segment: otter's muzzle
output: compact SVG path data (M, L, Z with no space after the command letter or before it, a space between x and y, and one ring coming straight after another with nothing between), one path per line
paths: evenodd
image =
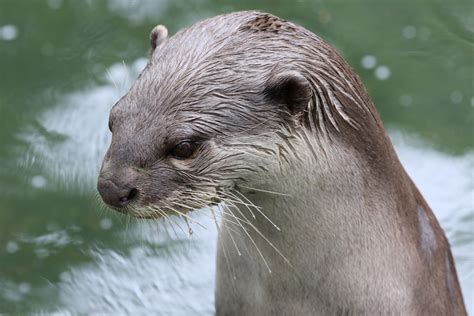
M132 188L125 186L121 186L109 180L103 178L99 178L97 186L98 191L102 198L105 203L111 206L116 208L120 208L124 207L128 204L137 196L138 192L137 188Z

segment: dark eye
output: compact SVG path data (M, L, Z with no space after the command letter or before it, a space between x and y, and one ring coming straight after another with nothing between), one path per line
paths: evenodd
M110 131L111 132L112 132L112 128L113 124L112 125L112 121L109 117L108 127Z
M183 141L174 147L171 152L171 155L178 159L187 159L191 157L195 151L198 145L194 142L188 141Z

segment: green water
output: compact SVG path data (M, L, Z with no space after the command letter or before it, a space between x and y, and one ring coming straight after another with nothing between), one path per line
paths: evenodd
M167 314L212 313L214 231L197 231L192 238L167 233L162 224L130 221L100 207L95 194L95 174L108 141L107 110L126 90L144 64L149 45L148 34L156 24L166 24L171 34L203 18L235 10L258 9L270 12L303 25L336 47L361 77L392 135L402 160L440 219L452 243L467 305L473 311L474 265L473 146L474 94L473 90L474 8L471 1L341 1L164 1L35 1L1 0L0 8L0 312L18 314L37 312L88 313L94 311L107 313L152 311Z

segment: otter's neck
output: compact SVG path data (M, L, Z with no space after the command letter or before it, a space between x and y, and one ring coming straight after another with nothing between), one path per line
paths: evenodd
M256 218L252 218L246 205L238 205L238 210L230 208L222 220L229 229L224 228L219 233L219 251L217 259L217 294L227 287L233 287L233 291L226 291L247 302L259 302L260 306L272 306L283 297L288 301L295 300L293 314L314 314L314 310L305 310L305 304L301 305L301 298L311 294L311 306L321 306L320 314L336 314L329 306L352 305L348 300L361 296L361 301L388 310L394 310L399 302L411 303L409 284L417 258L416 241L410 223L417 223L411 214L400 215L399 210L413 209L415 205L400 205L400 195L409 196L410 187L397 184L404 179L389 176L397 171L402 174L403 170L397 160L389 156L384 157L389 163L379 162L385 171L375 170L363 156L347 146L333 142L324 144L324 149L313 143L310 151L306 143L292 147L299 159L292 161L288 158L288 166L281 164L268 173L268 177L253 183L255 190L242 188L241 193L262 211L265 216L253 210ZM235 216L243 216L250 224L235 225ZM387 306L379 306L380 302L389 302Z
M251 260L262 261L259 250L270 266L285 266L285 257L294 268L309 266L313 266L326 260L332 261L330 257L334 260L358 251L362 252L367 251L367 238L378 242L370 243L371 251L383 251L385 236L395 235L393 222L397 212L395 202L388 197L383 180L376 177L365 161L354 152L336 143L324 144L324 150L316 145L313 146L314 151L308 150L307 144L302 143L300 148L294 148L299 154L299 159L289 163L286 167L281 165L254 189L243 188L241 192L253 204L260 208L261 212L252 210L257 218L253 219L247 205L240 205L238 213L253 224L245 226L253 240L245 235L239 242L249 250Z

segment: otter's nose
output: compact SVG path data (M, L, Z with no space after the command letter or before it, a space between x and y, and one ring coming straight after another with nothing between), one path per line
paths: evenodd
M97 188L102 198L105 203L111 206L120 208L125 206L138 195L138 190L134 188L122 187L118 186L112 181L100 178L98 181Z

